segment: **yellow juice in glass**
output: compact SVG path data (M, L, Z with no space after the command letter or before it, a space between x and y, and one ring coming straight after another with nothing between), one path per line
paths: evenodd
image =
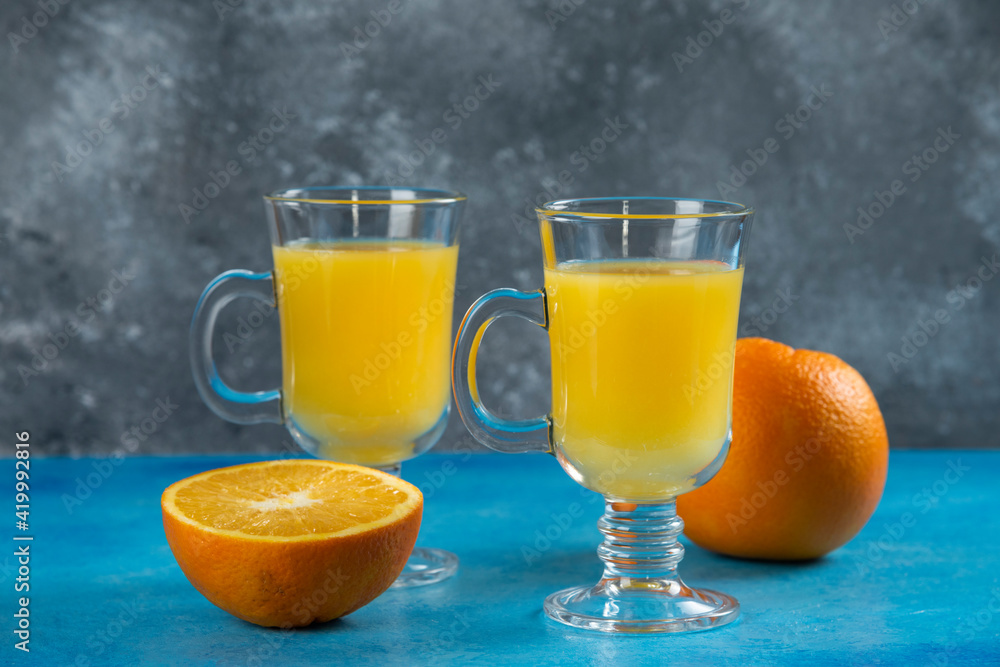
M458 247L408 240L306 243L273 247L283 350L283 409L289 425L317 443L315 455L328 459L374 466L394 464L417 455L414 441L432 429L444 416L450 400L450 359L453 303Z
M577 482L600 493L627 500L663 499L691 489L691 477L711 463L723 448L730 428L732 371L743 270L712 261L604 260L563 263L545 272L552 365L553 437L557 454Z

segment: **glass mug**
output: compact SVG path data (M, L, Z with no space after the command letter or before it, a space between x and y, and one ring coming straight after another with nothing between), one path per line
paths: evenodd
M370 187L324 187L283 190L264 197L272 244L274 272L260 273L238 270L222 273L206 287L195 309L190 332L190 354L195 383L203 400L219 417L238 424L283 423L299 446L320 458L375 467L398 474L401 462L431 449L444 432L450 412L450 361L453 301L458 253L458 230L466 196L440 190ZM279 308L283 375L282 388L249 393L234 390L221 381L212 358L212 336L220 309L238 297L247 297ZM454 574L458 558L441 550L417 548L395 586L435 583Z
M605 496L605 513L598 524L605 541L597 550L606 570L597 586L581 586L549 595L543 607L550 618L573 626L608 632L676 632L709 629L737 619L739 602L724 593L688 588L676 573L685 549L677 540L684 527L675 510L675 496L704 484L720 469L728 450L731 434L732 377L745 248L754 211L739 204L701 200L643 197L552 201L538 210L544 262L544 289L530 293L505 288L489 292L472 305L460 326L452 360L453 384L458 410L467 427L480 442L500 452L540 451L554 454L566 472L578 483ZM521 317L548 330L551 353L552 412L547 416L524 420L503 420L481 403L477 386L475 361L485 330L496 318L510 315Z

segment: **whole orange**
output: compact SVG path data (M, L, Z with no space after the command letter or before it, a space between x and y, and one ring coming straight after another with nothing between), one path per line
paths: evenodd
M351 613L382 594L402 571L417 539L424 501L418 488L387 473L359 466L320 460L284 460L240 465L201 473L173 484L164 493L161 500L164 528L169 546L186 577L209 601L239 618L264 626L297 627L330 620Z
M736 341L733 398L733 435L730 451L719 473L703 486L678 498L678 511L686 523L685 534L698 545L726 555L756 559L797 560L817 558L845 544L861 530L879 503L887 475L888 440L882 415L870 387L856 370L833 354L797 349L763 338L747 338Z

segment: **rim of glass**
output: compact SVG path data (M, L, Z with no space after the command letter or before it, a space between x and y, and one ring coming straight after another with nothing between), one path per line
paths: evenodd
M460 192L429 188L409 188L386 186L315 186L309 187L289 188L272 192L264 196L265 200L280 202L293 202L315 204L383 206L409 204L448 204L467 200L467 196ZM372 192L404 192L416 195L406 199L361 199L361 193L366 193L369 197Z
M615 197L581 198L556 200L545 203L535 209L537 213L550 217L570 217L588 219L617 219L640 220L710 218L735 217L754 214L754 208L739 203L717 200L695 198L646 196L634 197ZM723 210L708 212L642 214L638 213L611 213L570 210L558 207L572 204L612 202L624 203L633 201L643 201L674 202L683 201L719 205Z

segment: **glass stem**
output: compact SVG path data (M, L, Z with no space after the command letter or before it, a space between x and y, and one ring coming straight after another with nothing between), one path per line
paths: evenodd
M677 515L675 500L655 503L634 503L606 498L605 513L598 522L598 527L605 539L598 549L598 554L605 566L603 580L618 579L622 585L629 586L632 580L678 580L677 567L684 555L684 546L677 540L683 530L683 520Z
M397 477L401 477L401 463L392 464L383 466L376 466L376 469L389 474Z

